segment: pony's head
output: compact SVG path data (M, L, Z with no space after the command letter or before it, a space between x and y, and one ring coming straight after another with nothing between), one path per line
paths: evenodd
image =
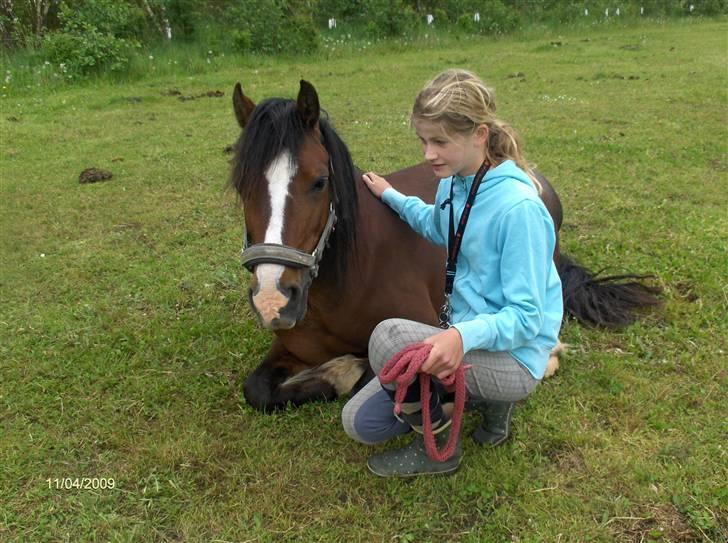
M348 150L321 114L317 93L311 83L301 80L297 100L270 98L256 105L243 92L239 83L234 87L233 100L235 115L243 131L236 147L231 182L243 202L246 236L241 262L252 274L248 292L251 304L265 328L275 330L290 329L304 318L307 308L309 286L318 275L336 289L345 272L349 252L354 242L356 203L353 166Z

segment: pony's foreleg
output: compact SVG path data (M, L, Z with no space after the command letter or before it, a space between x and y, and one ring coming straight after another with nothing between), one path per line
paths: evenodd
M290 377L283 382L281 387L287 389L310 386L311 383L322 382L330 384L334 389L337 396L343 396L349 394L359 383L369 367L368 358L362 358L347 354L330 360L322 365L308 368Z
M298 359L288 351L276 339L271 350L263 362L246 380L244 386L244 395L246 400L252 407L264 411L268 411L284 407L289 404L298 405L312 401L329 401L349 392L361 377L368 366L368 360L348 355L333 359L319 366L311 367Z

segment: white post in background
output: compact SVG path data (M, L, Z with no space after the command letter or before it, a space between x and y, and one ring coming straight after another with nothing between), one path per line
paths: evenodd
M431 14L427 14L426 18L428 26L432 24L434 20L434 16Z
M644 13L644 7L640 7L640 15L643 15Z
M479 12L475 12L473 18L473 19L475 22L479 22L480 20L480 14Z
M694 5L692 3L689 8L690 13L692 13L694 9Z
M336 28L336 19L334 18L330 18L328 21L328 28L331 29L332 29Z
M606 8L605 11L605 17L607 17L608 19L609 15L609 8Z
M620 9L618 8L617 7L615 15L618 16L620 16Z
M589 13L587 8L585 8L584 12L584 16L588 16Z

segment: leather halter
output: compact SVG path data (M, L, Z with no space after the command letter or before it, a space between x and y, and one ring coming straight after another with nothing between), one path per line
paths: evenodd
M310 254L295 248L281 244L269 243L260 243L251 245L246 233L243 250L241 252L241 265L250 271L257 265L263 263L277 264L297 268L308 268L311 278L317 277L320 263L324 250L327 246L331 234L334 230L337 219L333 203L329 207L329 213L327 221L316 247Z
M307 268L312 279L317 277L320 263L325 248L329 246L329 239L335 228L337 220L334 204L338 202L333 175L333 165L329 158L329 181L331 189L331 197L328 218L315 249L311 254L296 248L281 244L269 243L260 243L251 245L247 233L244 236L244 243L240 258L241 265L252 272L255 266L262 263L278 264L295 268Z

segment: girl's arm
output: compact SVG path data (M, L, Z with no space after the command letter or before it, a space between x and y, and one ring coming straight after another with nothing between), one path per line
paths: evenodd
M391 208L416 232L432 243L441 246L445 246L446 242L440 227L440 215L436 210L437 201L440 194L439 189L436 198L436 205L425 204L420 198L403 195L396 190L382 177L372 172L363 174L362 179L364 183L375 196L379 198Z

